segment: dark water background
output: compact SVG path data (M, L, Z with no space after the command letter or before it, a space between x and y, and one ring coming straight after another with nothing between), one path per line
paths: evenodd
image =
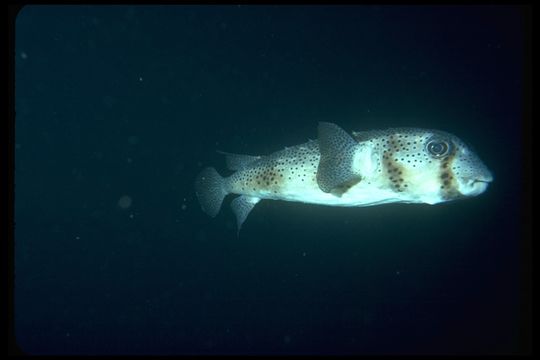
M190 6L166 7L32 6L24 8L16 18L15 237L15 332L17 344L26 352L45 354L217 354L514 353L520 351L523 294L520 269L521 222L524 29L521 9L512 7L292 6ZM434 206L400 204L366 208L335 208L264 200L253 210L237 239L234 218L226 199L221 214L213 220L199 210L192 181L203 166L212 165L226 175L223 158L214 150L263 155L315 137L317 121L333 121L348 131L404 126L435 128L453 133L472 145L496 177L487 192L476 198Z

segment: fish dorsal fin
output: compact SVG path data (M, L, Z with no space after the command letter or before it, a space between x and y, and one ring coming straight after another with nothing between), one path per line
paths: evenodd
M248 165L261 158L261 156L256 156L240 154L228 153L229 152L218 151L218 153L226 155L226 164L228 169L234 171L241 170L247 167Z
M361 180L361 176L353 171L352 167L354 156L359 143L342 129L333 123L320 122L318 128L318 138L320 153L320 159L317 172L317 182L321 190L327 193L331 193L337 196L341 196L345 192Z

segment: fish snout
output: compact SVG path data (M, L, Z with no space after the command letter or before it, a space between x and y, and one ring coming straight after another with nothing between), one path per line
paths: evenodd
M473 177L463 179L462 183L459 190L464 196L474 196L478 195L482 193L487 189L489 184L493 181L493 176L490 171L485 168L484 167L483 171L477 174Z

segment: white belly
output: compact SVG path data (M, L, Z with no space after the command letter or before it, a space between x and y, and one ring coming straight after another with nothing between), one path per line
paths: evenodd
M285 182L278 187L271 188L251 189L242 191L238 191L234 193L266 199L289 201L334 206L354 206L358 207L399 202L414 202L399 196L394 192L388 189L382 189L366 181L362 181L351 188L341 196L337 196L333 194L321 191L316 182L315 178L302 181L295 181L293 180Z

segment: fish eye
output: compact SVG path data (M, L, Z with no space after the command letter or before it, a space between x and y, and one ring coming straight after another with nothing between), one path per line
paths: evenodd
M431 155L436 158L440 158L445 156L449 154L450 150L450 144L446 141L438 139L434 140L432 140L427 143L427 149L430 154Z

